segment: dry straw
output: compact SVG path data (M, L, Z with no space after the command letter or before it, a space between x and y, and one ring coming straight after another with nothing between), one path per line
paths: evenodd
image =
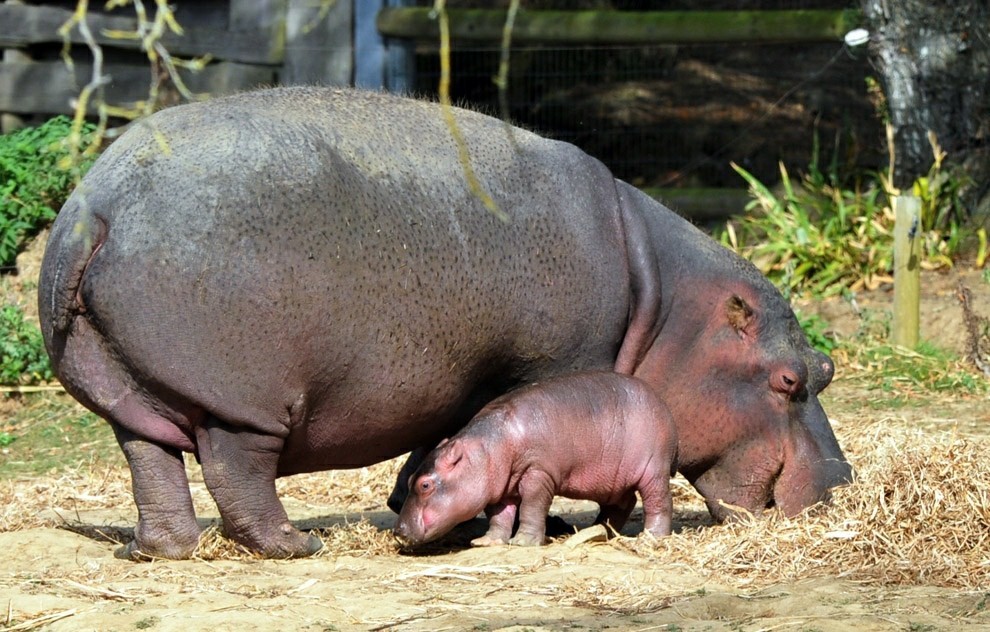
M848 452L854 456L858 479L854 485L835 490L833 504L809 509L791 520L775 512L760 519L748 519L714 528L691 528L664 540L619 538L613 543L663 564L681 563L723 579L735 579L741 582L771 583L813 576L833 576L880 584L918 584L970 588L990 586L990 467L985 440L958 437L950 433L929 434L888 426L882 422L856 436L844 437Z
M877 419L861 421L859 429L840 427L840 439L857 471L857 483L835 491L832 505L812 508L792 520L776 514L710 527L696 495L675 484L675 520L682 528L671 537L658 540L647 537L613 539L610 545L631 551L661 568L682 565L722 581L736 581L743 585L765 585L812 576L832 576L879 584L919 584L966 588L986 588L990 581L990 441L984 438L905 428L903 420ZM324 556L393 556L400 551L386 526L384 503L401 462L395 461L367 469L292 477L280 483L280 495L322 508L332 507L332 515L301 523L325 540ZM0 482L0 531L13 531L46 526L71 526L78 511L133 508L127 468L95 461L54 477ZM202 559L250 559L255 557L222 537L215 526L205 532L196 555ZM99 530L94 526L87 535L103 540L127 539L131 524ZM363 511L380 512L374 522L361 517ZM420 552L427 555L444 555L448 549Z

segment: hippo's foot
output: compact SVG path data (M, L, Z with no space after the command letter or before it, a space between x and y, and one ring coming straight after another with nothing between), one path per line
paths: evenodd
M197 430L197 443L205 482L217 505L223 520L223 531L226 536L249 549L266 557L283 559L308 556L322 549L322 542L318 537L298 531L290 523L276 492L275 483L279 458L283 447L283 439L276 436L254 432L213 417L208 417Z
M224 535L264 557L274 559L286 559L312 556L323 548L323 541L317 536L299 531L287 521L267 533L258 529L256 525L246 533L231 533L225 527Z
M190 559L198 545L200 533L198 530L190 537L177 538L179 537L163 538L156 542L144 537L140 542L136 539L114 550L115 558L136 561L151 561L157 559L166 559L177 560Z
M492 536L486 533L486 534L470 541L470 545L477 547L482 547L501 546L509 543L510 539L498 536Z
M515 546L542 546L545 542L546 539L544 534L516 533L518 534L509 540L509 544Z

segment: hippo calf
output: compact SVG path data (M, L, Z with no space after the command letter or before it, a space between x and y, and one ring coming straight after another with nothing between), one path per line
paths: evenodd
M676 431L669 411L649 386L635 378L607 372L589 372L553 378L520 388L491 402L456 435L430 452L409 481L409 492L393 531L400 542L411 546L435 540L484 509L489 519L489 532L471 543L477 545L542 545L545 539L545 520L555 495L598 502L602 506L596 522L621 530L635 505L637 491L643 500L644 530L656 536L670 535L672 515L670 477L675 473ZM515 536L510 538L518 511L519 526Z
M54 370L67 392L110 423L130 467L138 516L134 540L116 553L132 559L189 557L200 537L182 454L195 453L230 538L269 557L310 555L321 542L291 525L275 491L276 476L374 464L410 451L421 456L463 427L486 403L520 385L580 370L611 370L643 379L669 407L677 428L679 470L701 492L715 518L725 518L730 504L756 513L773 504L791 514L828 497L828 488L849 481L851 472L816 396L832 378L832 360L810 347L787 303L756 269L572 145L553 141L472 111L454 110L479 185L489 193L508 221L488 210L466 181L458 150L437 104L348 89L297 87L263 90L165 109L135 124L104 152L66 202L52 228L39 279L40 323Z

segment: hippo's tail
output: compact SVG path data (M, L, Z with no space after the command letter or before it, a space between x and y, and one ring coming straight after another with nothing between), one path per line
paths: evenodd
M84 196L77 191L65 205L53 225L42 263L38 289L39 315L44 341L56 375L63 355L67 337L75 317L86 310L80 296L80 289L85 272L94 255L101 247L107 236L107 223L87 207Z

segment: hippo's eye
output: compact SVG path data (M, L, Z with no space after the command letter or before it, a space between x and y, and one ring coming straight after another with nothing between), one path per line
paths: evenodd
M425 493L431 491L433 486L432 482L428 479L421 479L418 485L420 492Z

